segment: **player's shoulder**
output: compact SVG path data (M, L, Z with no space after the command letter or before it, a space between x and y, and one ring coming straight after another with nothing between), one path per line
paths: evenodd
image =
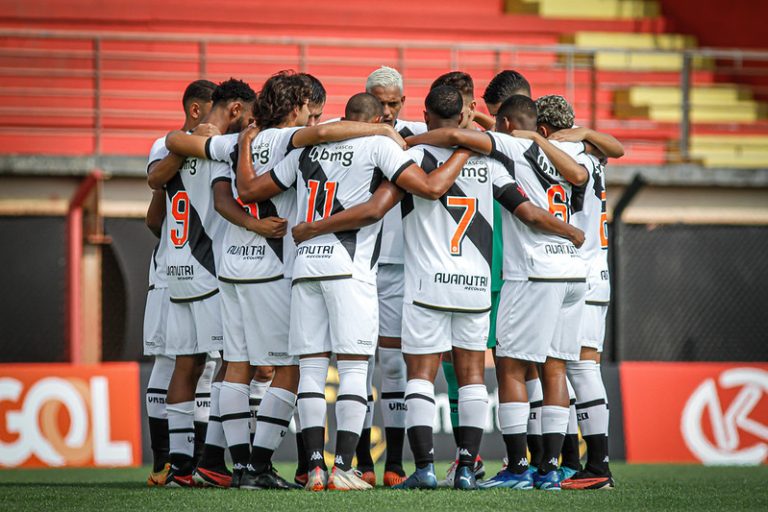
M415 135L419 135L427 132L427 127L424 122L410 121L405 120L397 119L394 126L395 130L399 133L404 137Z
M586 156L586 147L584 142L571 142L551 140L550 141L553 145L564 152L575 158L576 157L582 154Z

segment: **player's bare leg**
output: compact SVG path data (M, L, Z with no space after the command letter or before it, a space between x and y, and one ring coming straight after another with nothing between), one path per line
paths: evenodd
M192 461L194 449L194 402L197 383L203 371L206 359L206 354L195 354L193 355L178 355L175 362L173 374L168 386L167 401L167 409L169 428L169 458L171 465L171 472L166 483L172 483L177 478L180 486L192 486Z
M454 366L459 387L458 394L459 431L457 448L459 452L458 465L454 482L456 488L471 489L476 487L474 467L478 455L488 410L488 395L484 380L485 351L476 351L453 347L453 354Z
M606 393L600 373L601 354L595 348L581 347L580 361L567 363L568 376L576 393L576 405L580 428L587 447L587 461L583 471L564 481L562 487L568 489L594 489L613 488L614 485L609 466L608 441L609 414Z

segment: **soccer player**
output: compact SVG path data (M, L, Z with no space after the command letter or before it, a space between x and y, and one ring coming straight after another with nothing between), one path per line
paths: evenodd
M230 178L226 166L195 158L187 158L178 170L154 168L147 179L153 188L165 187L167 196L166 207L169 214L167 270L170 301L168 319L167 352L177 357L168 392L168 412L171 468L165 485L187 487L193 486L192 447L195 437L192 423L194 390L207 353L222 350L221 316L216 269L224 225L223 218L214 210L214 195L228 190ZM254 92L243 82L231 79L220 84L212 93L213 107L204 120L222 132L237 131L252 119ZM226 472L223 457L223 434L218 416L219 383L211 386L211 414L205 448L197 467L212 468Z
M174 367L174 358L165 354L166 323L169 303L165 263L167 228L165 205L165 192L161 190L154 190L146 218L146 223L159 240L152 254L149 272L149 288L145 310L143 331L144 347L144 354L154 356L153 366L146 392L146 405L153 458L153 468L147 480L149 486L164 485L170 464L168 463L169 441L166 401L167 390ZM182 129L186 131L194 129L209 112L212 104L211 95L216 86L211 81L199 80L188 85L183 94L182 103L185 114L185 121ZM147 173L159 166L165 166L177 170L183 163L183 159L174 155L170 157L165 145L165 137L161 137L154 142L150 152Z
M402 464L402 454L405 435L405 409L404 396L406 381L405 364L401 350L404 268L402 221L400 206L388 212L383 221L381 249L377 279L377 290L379 302L379 318L378 349L382 375L381 388L381 410L385 429L386 453L384 485L390 487L404 481L405 475ZM426 132L425 123L406 121L398 118L406 99L401 75L397 70L383 65L367 77L365 89L382 103L383 111L382 122L391 125L403 137ZM365 425L356 451L358 467L366 481L375 486L374 462L371 456L370 438L373 413L372 381L374 358L370 362L368 379L368 408Z
M568 422L568 393L566 387L565 360L578 360L578 345L575 334L580 318L585 290L586 270L574 244L529 228L507 213L503 213L504 237L504 279L497 323L497 376L499 383L499 419L509 458L509 466L483 486L530 488L532 483L540 489L559 489L558 460ZM546 154L542 152L547 143L535 130L536 109L534 101L524 95L515 95L503 102L497 113L497 132L482 134L468 130L437 130L409 139L409 144L428 143L445 146L460 145L494 157L515 171L515 177L536 205L549 210L565 222L570 216L571 183L583 184L588 177L585 169L564 153ZM531 477L526 456L526 426L530 409L525 384L525 375L530 362L542 363L544 402L542 413L544 461ZM531 138L534 142L509 136L516 128L526 131L513 133ZM551 319L540 324L541 317Z
M568 378L575 391L578 423L587 447L587 462L583 471L576 472L562 482L562 489L595 489L614 488L614 483L609 467L608 444L608 431L609 417L606 391L600 375L600 360L605 334L605 322L610 296L610 285L607 258L608 242L604 164L596 157L582 153L576 160L587 169L589 174L589 181L574 191L572 222L589 234L580 252L588 268L584 310L578 331L578 340L581 346L580 360L567 362ZM618 141L608 135L595 132L586 128L573 128L575 116L571 105L561 96L545 96L536 100L538 116L538 131L544 136L559 140L576 141L585 140L596 146L601 152L619 157L623 154L623 149Z
M289 489L295 487L277 474L271 465L271 456L284 436L294 409L298 379L297 359L288 354L290 279L295 250L291 239L284 240L285 231L296 222L296 193L293 189L256 204L245 203L234 187L231 192L242 206L239 220L231 219L225 236L219 275L223 309L225 358L228 366L221 394L222 422L237 474L249 466L238 485L245 489ZM272 76L263 86L256 104L259 131L250 128L239 142L236 134L214 137L208 140L183 134L175 134L168 143L175 151L194 156L204 154L207 158L227 162L233 174L242 147L257 174L266 173L278 164L292 148L374 134L389 135L403 142L390 126L347 121L302 128L309 120L313 89L305 76L285 71ZM251 451L248 440L248 383L252 373L251 366L275 367L274 380L261 401ZM250 226L270 220L274 232L263 234ZM249 179L236 181L241 188L248 189Z
M298 404L304 442L310 465L307 490L333 489L346 490L370 489L371 485L359 478L351 465L367 409L366 384L369 358L375 352L378 315L375 281L380 224L317 238L299 245L293 271L291 307L290 352L300 357L300 374ZM333 144L324 144L294 151L270 173L254 177L251 187L239 189L242 198L262 201L297 184L298 218L311 222L316 218L324 218L366 201L376 189L382 175L408 190L431 197L439 197L448 188L466 160L468 153L460 152L428 176L391 139L382 137L361 137ZM340 384L336 405L337 431L335 464L329 480L323 458L326 407L324 389L331 351L337 355ZM379 123L382 112L381 103L371 94L360 93L350 99L345 110L345 119ZM238 163L238 185L253 174L248 159L241 157Z
M482 435L483 422L487 414L487 391L483 383L484 363L490 304L489 284L492 244L490 220L493 196L526 224L580 243L584 233L530 203L514 180L510 171L497 161L484 157L473 157L464 166L457 180L445 194L435 201L408 195L403 201L406 269L403 344L408 370L408 381L406 395L408 435L417 466L417 471L395 489L434 488L437 484L433 464L432 425L434 421L434 380L442 352L453 349L459 377L459 465L454 487L462 489L476 488L473 468ZM377 193L366 203L314 223L311 233L315 235L366 225L372 219L380 218L402 194ZM432 89L427 97L425 117L429 129L456 128L462 123L462 96L455 87L439 86ZM417 146L408 152L427 172L451 156L452 150L429 146ZM295 232L309 229L310 225L298 225Z

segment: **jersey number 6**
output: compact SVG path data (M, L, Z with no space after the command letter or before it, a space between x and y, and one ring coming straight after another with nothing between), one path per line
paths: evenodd
M464 210L457 226L456 230L452 236L450 242L450 254L453 256L461 256L462 252L462 242L466 235L468 229L477 211L477 199L473 197L453 196L447 196L446 203L448 208L463 208Z
M569 221L569 212L566 193L564 189L561 185L553 185L547 189L547 194L549 209L550 213L562 221L568 223Z

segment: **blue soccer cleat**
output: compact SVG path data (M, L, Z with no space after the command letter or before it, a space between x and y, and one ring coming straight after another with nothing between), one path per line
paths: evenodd
M468 466L461 466L457 468L454 479L454 488L461 490L477 490L478 486L473 468Z
M504 488L520 490L530 490L534 487L532 471L527 470L522 473L518 474L513 473L507 470L502 470L495 476L485 481L478 483L479 488L483 489Z
M402 482L391 487L393 489L435 489L437 486L437 480L434 469L434 465L430 463L425 468L417 468L415 472Z
M537 472L533 474L533 479L535 488L542 490L558 491L561 490L560 481L560 476L557 470L554 470L544 474Z
M576 474L579 470L564 466L560 466L557 471L558 471L561 482L570 478Z

